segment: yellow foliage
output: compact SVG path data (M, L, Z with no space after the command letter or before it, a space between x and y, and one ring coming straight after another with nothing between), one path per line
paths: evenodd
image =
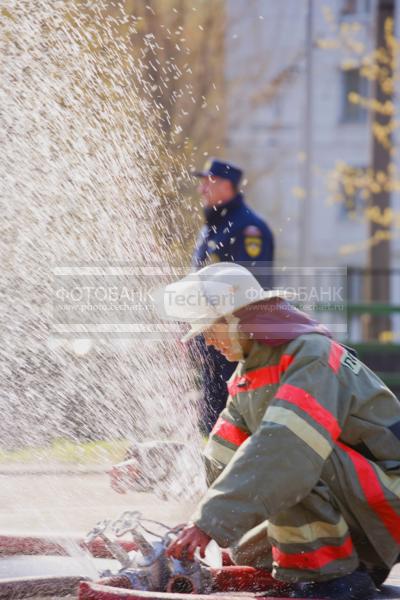
M340 47L340 42L336 39L330 38L332 39L326 39L318 38L315 43L320 49L324 49L326 50L331 49L336 49Z
M383 241L387 241L399 236L392 232L384 230L378 230L374 235L358 243L342 245L339 250L340 255L347 255L362 251L364 251L369 248L377 245Z
M306 193L305 189L298 186L292 188L292 192L295 198L299 199L303 199L306 197Z
M297 154L298 161L302 163L305 162L306 158L307 158L307 154L303 151Z
M379 334L378 338L379 342L384 343L392 343L396 341L396 337L393 331L388 330L386 331L381 331Z
M358 42L354 41L348 43L349 47L357 54L362 54L365 50L365 46L362 42Z
M323 15L326 22L334 24L335 22L335 17L332 10L329 6L324 5L322 9Z
M355 60L350 58L346 58L348 59L343 60L341 64L341 68L344 72L345 71L351 70L357 68L359 64L358 61Z

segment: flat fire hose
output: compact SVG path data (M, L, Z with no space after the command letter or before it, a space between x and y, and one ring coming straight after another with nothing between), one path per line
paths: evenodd
M57 595L64 596L67 594L77 594L79 586L85 578L77 576L49 576L43 577L41 576L23 577L4 579L0 580L0 599L17 600L21 598L31 598L36 596L47 597L54 599Z

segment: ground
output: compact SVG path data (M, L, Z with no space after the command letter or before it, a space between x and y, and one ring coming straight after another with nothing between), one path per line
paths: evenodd
M77 473L61 475L57 474L37 475L21 472L17 474L13 471L6 473L4 469L0 473L0 533L16 532L21 533L30 532L43 534L54 533L73 533L86 534L98 521L108 518L117 518L124 510L140 510L145 517L156 519L172 525L184 522L189 516L193 506L182 503L161 501L151 494L131 493L122 496L110 489L108 476L104 473L81 474Z

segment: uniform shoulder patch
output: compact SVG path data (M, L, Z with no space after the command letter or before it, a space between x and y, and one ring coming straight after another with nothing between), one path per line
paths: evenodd
M354 355L347 351L343 354L343 356L341 362L343 366L345 366L349 368L353 373L357 375L360 372L361 368L361 363Z
M252 258L259 256L262 250L262 232L257 226L251 225L245 228L243 232L244 236L244 244L246 253Z
M251 236L258 237L262 237L262 233L260 229L256 226L254 225L250 225L245 228L243 232L244 236Z

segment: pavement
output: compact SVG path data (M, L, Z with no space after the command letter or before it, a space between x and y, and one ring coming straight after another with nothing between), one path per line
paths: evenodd
M63 465L49 464L45 465L0 466L0 533L32 533L44 535L60 533L64 535L85 534L100 520L117 518L125 510L140 510L144 517L156 519L172 526L187 521L195 505L182 502L161 500L153 494L132 492L122 495L111 489L105 467L99 468L76 468Z
M110 467L103 465L87 465L71 463L64 463L48 461L39 463L0 463L0 476L45 476L54 475L61 476L65 475L72 476L106 474Z

